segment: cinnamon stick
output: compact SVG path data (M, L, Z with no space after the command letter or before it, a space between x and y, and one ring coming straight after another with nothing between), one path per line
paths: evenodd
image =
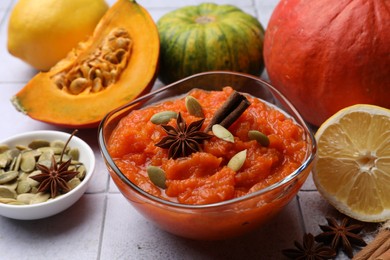
M390 249L388 250L376 258L376 260L389 260L390 258Z
M212 118L208 126L206 127L205 132L210 131L213 125L217 124L221 124L223 127L227 128L234 123L249 106L250 102L246 98L245 96L241 94L236 91L234 91L223 104L216 112Z
M353 260L374 260L390 259L390 221L388 221L382 228L371 243L370 243L364 248L354 256Z

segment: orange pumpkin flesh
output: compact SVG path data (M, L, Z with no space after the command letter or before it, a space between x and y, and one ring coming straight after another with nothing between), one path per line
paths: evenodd
M264 55L266 68L272 84L284 93L292 102L308 122L318 126L329 117L342 108L359 103L368 103L390 108L390 1L373 1L355 0L351 1L329 0L308 1L294 0L282 0L274 11L267 28L264 45Z
M134 99L143 93L150 90L156 80L159 52L159 38L156 25L146 10L134 1L124 0L118 0L107 12L96 27L93 35L87 42L83 43L84 48L74 50L63 60L58 63L48 72L38 74L19 92L13 98L12 102L18 110L37 120L66 127L95 127L108 112ZM128 33L132 43L131 52L126 65L116 82L104 89L94 93L86 91L78 94L72 94L59 88L53 80L53 76L70 67L75 63L88 57L97 49L107 35L115 28L124 28Z

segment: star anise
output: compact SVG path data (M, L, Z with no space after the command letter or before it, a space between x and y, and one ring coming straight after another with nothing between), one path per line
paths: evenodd
M346 253L348 257L353 258L353 246L358 246L360 247L368 245L366 243L358 233L365 227L359 224L349 224L349 219L345 217L340 224L333 218L326 218L329 225L320 225L320 227L323 232L315 237L315 240L319 242L323 242L330 245L336 252L340 247Z
M200 130L205 119L203 119L190 123L188 127L180 112L178 115L176 121L177 128L170 125L160 125L168 135L162 138L159 142L154 145L168 150L168 157L174 159L187 156L193 153L201 150L200 145L202 141L211 138L212 136Z
M76 171L69 171L68 168L71 163L71 159L65 162L63 162L58 166L54 156L53 154L51 165L50 168L46 167L45 165L39 164L36 165L37 169L41 171L41 174L29 177L41 183L38 188L38 192L43 192L50 191L51 198L55 198L58 194L67 192L70 190L67 184L67 182L77 175L79 173Z
M308 233L303 235L303 242L302 244L296 241L294 243L297 248L291 249L286 249L281 252L286 256L291 259L297 259L304 260L304 259L311 260L333 259L336 255L336 252L332 248L325 246L321 243L315 243L314 236L310 233Z
M55 197L59 194L68 192L70 189L67 184L67 182L77 175L79 171L72 171L68 169L71 163L71 159L65 162L62 161L65 150L69 142L78 130L76 128L70 136L64 146L58 164L53 154L50 168L44 165L36 163L36 168L41 171L41 174L29 177L39 182L38 192L44 192L49 191L51 198Z

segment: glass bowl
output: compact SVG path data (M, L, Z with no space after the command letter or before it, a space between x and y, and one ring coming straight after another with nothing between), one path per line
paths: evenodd
M99 146L110 175L122 194L141 214L162 229L182 237L201 240L220 240L239 236L254 230L265 224L277 214L297 193L309 175L316 153L316 143L313 135L304 121L292 104L276 89L261 79L244 74L230 72L216 71L197 74L161 88L111 112L105 116L100 125L98 131ZM121 118L125 116L132 110L137 110L155 103L184 94L195 88L207 90L220 90L226 86L230 86L237 91L249 94L272 104L295 120L304 130L304 136L308 144L305 159L299 168L280 181L259 191L234 199L218 203L202 205L187 205L168 201L154 196L142 190L133 183L121 172L108 152L106 145L111 134Z

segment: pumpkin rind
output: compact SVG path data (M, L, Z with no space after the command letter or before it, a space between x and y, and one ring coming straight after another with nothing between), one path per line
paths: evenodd
M34 119L56 125L68 127L96 127L102 118L110 111L129 102L150 89L153 85L157 75L159 51L159 38L156 25L147 11L134 1L124 0L118 0L107 12L96 27L93 35L83 46L81 50L76 49L65 59L56 64L51 70L45 73L39 73L20 91L11 99L17 109ZM132 40L132 46L131 55L124 70L117 81L103 90L95 93L83 93L75 95L62 90L57 87L52 77L72 64L79 58L87 56L92 53L113 28L126 28Z
M163 16L157 23L160 35L161 48L160 61L160 79L165 83L169 83L200 72L215 70L227 70L243 72L259 76L264 69L263 56L263 47L264 29L257 19L238 8L230 5L218 5L210 3L205 3L197 6L189 6L178 9Z
M356 0L350 1L328 0L309 1L293 0L282 0L275 9L268 24L264 45L264 56L266 68L272 84L288 97L307 121L318 126L337 111L352 104L367 103L390 108L390 1L374 1Z

